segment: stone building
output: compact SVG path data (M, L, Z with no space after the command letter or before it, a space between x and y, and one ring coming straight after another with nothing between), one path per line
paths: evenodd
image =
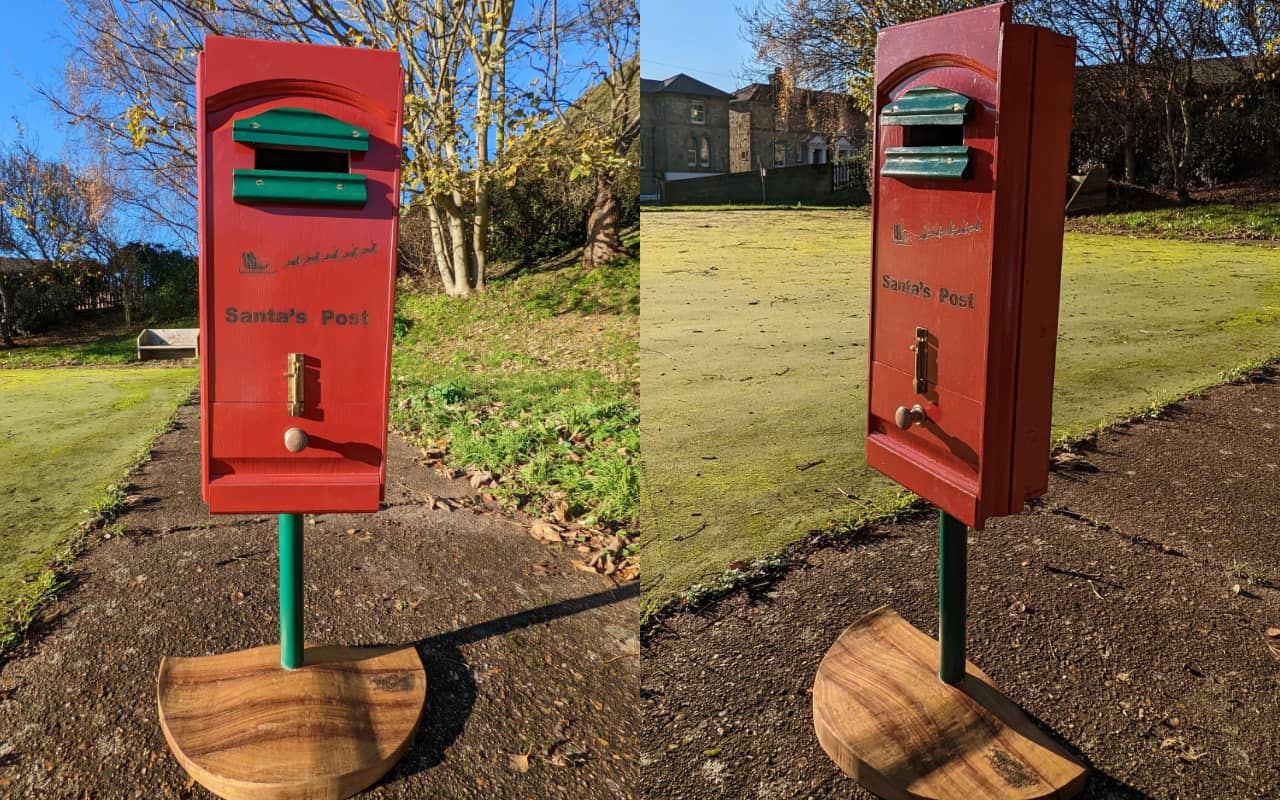
M867 138L867 119L849 96L835 93L798 89L790 90L785 114L781 113L776 98L777 82L752 84L736 91L729 103L729 172L740 172L805 164L822 164L841 160L853 155Z
M728 93L681 73L663 80L641 79L640 194L642 200L658 199L661 182L723 174L729 171L729 102L731 97Z

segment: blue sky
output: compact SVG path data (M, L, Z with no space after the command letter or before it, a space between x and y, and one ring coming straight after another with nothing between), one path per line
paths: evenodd
M741 37L741 20L734 3L726 0L640 0L641 24L641 73L644 78L662 79L681 72L729 92L760 78L754 64L754 56L750 47ZM739 0L740 5L752 0Z
M35 94L33 85L54 85L60 76L67 45L56 38L63 31L65 8L61 2L20 3L15 0L0 0L0 19L22 20L21 24L0 25L0 147L12 142L16 131L13 118L19 119L26 130L28 143L37 146L40 153L48 157L55 157L61 154L68 135L67 130L57 125L57 119L44 99ZM32 14L33 5L40 10Z

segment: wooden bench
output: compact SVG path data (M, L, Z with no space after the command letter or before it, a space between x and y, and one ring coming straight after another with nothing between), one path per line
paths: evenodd
M197 357L199 328L183 328L181 329L144 329L137 338L137 356L139 360L190 358Z
M1108 170L1101 166L1092 169L1085 175L1068 177L1068 199L1065 210L1068 213L1105 208L1108 204Z

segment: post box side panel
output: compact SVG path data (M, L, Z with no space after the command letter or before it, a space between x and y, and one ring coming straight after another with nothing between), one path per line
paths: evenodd
M1065 211L1056 187L1065 185L1069 155L1069 134L1071 130L1075 52L1075 40L1038 27L1030 141L1032 150L1028 178L1026 269L1023 274L1023 311L1018 360L1019 379L1015 419L1012 502L1019 509L1026 500L1042 495L1047 489L1054 371L1059 310L1064 219Z
M209 323L204 300L208 285L206 205L207 195L204 176L207 163L206 140L207 121L204 102L206 54L202 52L198 55L196 77L196 109L198 206L197 223L198 245L198 272L197 279L199 327L200 334L208 334ZM201 482L202 500L208 504L209 462L209 416L207 387L210 379L207 335L197 335L197 351L200 363L200 410Z
M399 88L400 100L395 104L394 149L398 157L403 151L403 95L406 83L404 70L397 59L397 84ZM399 199L401 195L400 172L397 166L393 174L391 197L395 200L397 207L392 217L391 254L398 254ZM386 337L383 356L381 385L387 388L388 395L391 372L392 338L390 329ZM380 411L382 420L381 424L382 448L383 453L387 453L388 421L389 410L388 403L384 401ZM387 286L386 306L394 315L396 282L395 278L396 272L393 260L392 279ZM379 476L379 501L385 497L386 463L385 457L380 465Z
M1002 30L997 88L1000 118L1000 134L996 149L997 171L1001 177L994 190L996 235L993 244L990 326L986 332L988 347L983 439L980 446L984 457L979 515L984 518L1020 512L1010 501L1015 403L1017 382L1019 321L1022 313L1022 275L1025 264L1026 213L1032 75L1034 67L1034 29L1027 26L1007 24Z

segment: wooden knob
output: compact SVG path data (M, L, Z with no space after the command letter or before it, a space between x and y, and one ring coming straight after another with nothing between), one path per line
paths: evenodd
M920 405L916 404L910 410L903 406L899 406L896 410L894 416L895 422L900 429L905 430L914 424L918 425L923 423L926 418L924 411Z
M296 453L300 452L306 448L308 444L308 438L305 432L295 427L287 429L284 435L284 439L285 447L291 452Z

